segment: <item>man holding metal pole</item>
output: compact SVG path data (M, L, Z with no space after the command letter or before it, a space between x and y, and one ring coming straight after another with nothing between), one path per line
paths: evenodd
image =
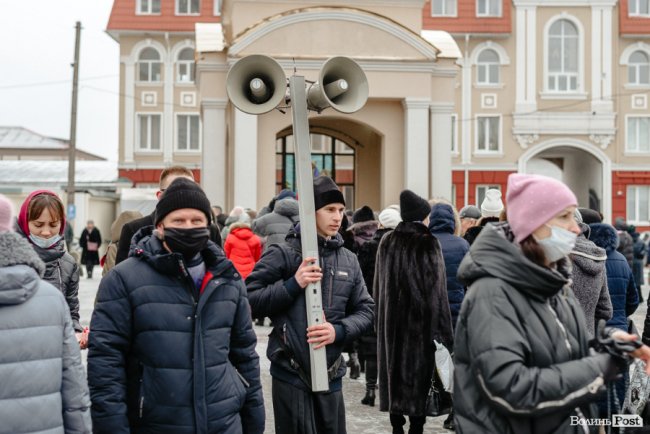
M330 177L320 176L313 183L319 263L315 263L315 258L307 257L303 261L300 224L290 231L284 243L270 246L246 280L253 317L266 316L271 318L274 328L269 338L267 356L271 360L272 390L276 432L284 434L346 434L345 411L341 387L346 368L341 352L345 341L356 339L374 325L374 303L367 291L356 256L342 247L344 242L338 233L345 207L345 200L338 187ZM316 350L325 346L329 391L313 392L310 365L310 345ZM321 282L323 317L321 324L309 326L305 306L305 290L312 290L311 283Z

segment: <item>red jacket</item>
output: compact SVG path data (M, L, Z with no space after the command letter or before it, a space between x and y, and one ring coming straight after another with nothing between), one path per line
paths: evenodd
M243 279L245 279L252 271L256 262L261 258L262 246L260 238L256 235L254 235L251 229L247 227L239 227L231 230L226 239L224 248L227 258L231 260Z

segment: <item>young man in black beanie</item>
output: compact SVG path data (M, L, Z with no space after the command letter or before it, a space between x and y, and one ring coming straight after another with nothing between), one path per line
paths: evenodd
M102 280L92 318L88 360L88 380L91 392L94 433L141 432L176 433L263 432L265 416L256 343L245 286L237 271L219 247L209 240L210 204L202 189L190 179L177 178L159 199L154 217L155 226L140 230L135 236L135 254L113 268Z
M271 360L272 390L276 434L346 434L345 411L341 387L346 368L341 353L345 342L354 340L373 326L373 302L367 291L356 256L345 248L339 230L345 208L343 195L331 178L320 176L314 180L314 193L320 264L311 265L316 258L302 258L299 224L289 233L284 244L271 245L246 280L253 317L269 316L275 327L269 338L267 356ZM312 393L311 388L309 344L319 348L326 347L329 382L329 392ZM304 291L309 283L321 281L325 324L308 327Z
M407 415L410 422L409 434L422 434L426 416L425 412L427 396L435 363L434 339L451 349L453 335L450 309L447 296L445 264L439 242L430 232L427 226L431 209L428 201L409 190L404 190L400 195L400 212L402 220L394 230L383 237L377 252L374 294L377 305L377 343L380 411L389 411L394 434L403 434Z

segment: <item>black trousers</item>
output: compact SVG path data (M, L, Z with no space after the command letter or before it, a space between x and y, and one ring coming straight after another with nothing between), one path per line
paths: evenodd
M409 430L409 434L419 434L423 433L423 427L426 420L426 416L409 416L409 421L410 425ZM391 426L394 428L402 428L406 422L405 416L391 413L390 418Z
M275 432L283 434L346 434L345 410L342 391L323 393L314 393L297 388L292 385L273 378L272 383L272 396L275 421Z
M366 389L368 390L372 389L376 389L377 385L377 378L378 374L377 359L372 357L365 360L366 385Z
M86 263L86 267L87 275L88 277L92 277L92 273L95 265L94 261L90 260L89 259Z

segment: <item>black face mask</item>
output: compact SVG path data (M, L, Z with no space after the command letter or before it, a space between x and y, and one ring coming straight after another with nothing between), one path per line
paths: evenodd
M208 228L204 227L197 228L182 229L178 228L164 228L164 240L173 252L177 252L182 254L186 260L192 259L197 254L205 248L209 240L210 232Z

